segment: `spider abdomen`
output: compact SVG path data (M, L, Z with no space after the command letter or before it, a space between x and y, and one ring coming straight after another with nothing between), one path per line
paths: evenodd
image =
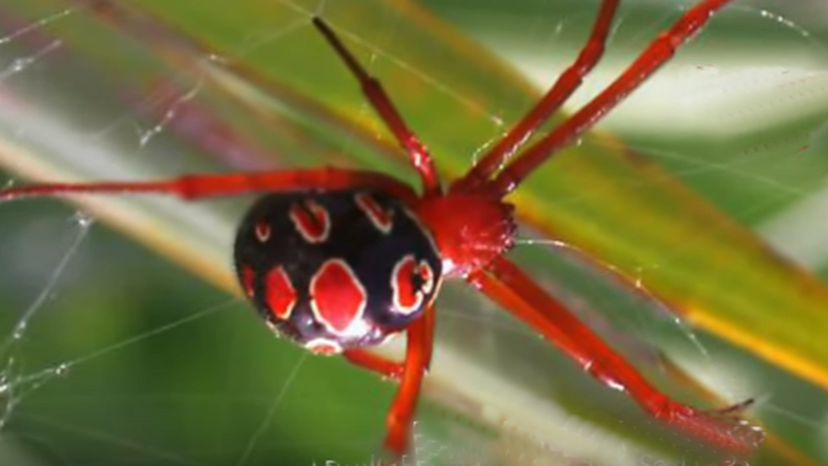
M257 201L244 218L236 238L234 254L237 274L245 293L274 331L315 352L337 353L345 349L379 344L406 326L422 312L435 296L441 277L441 262L430 234L400 200L380 192L361 190L292 192L270 194Z

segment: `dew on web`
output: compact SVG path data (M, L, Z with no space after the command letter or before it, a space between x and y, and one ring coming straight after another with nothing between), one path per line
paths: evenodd
M4 80L15 74L20 73L32 66L40 59L44 57L48 54L60 48L62 43L58 40L54 40L32 55L27 57L14 59L6 68L0 71L0 81Z
M0 432L14 414L15 407L50 379L67 375L68 365L60 363L56 366L40 370L34 373L25 373L23 362L19 359L21 352L20 347L24 344L28 329L46 302L55 298L59 291L60 278L85 239L92 224L91 218L79 212L72 219L77 231L63 256L54 267L50 277L34 299L16 320L11 329L10 333L3 338L0 350L0 397L3 401L3 407L0 411Z
M163 113L161 120L152 127L141 134L139 140L139 147L145 147L154 136L162 132L165 128L176 116L178 108L193 99L196 95L201 87L201 83L197 82L190 90L185 92L183 95L177 96L174 100Z
M210 308L148 332L134 334L118 342L109 344L63 362L48 361L44 364L41 357L30 355L40 352L39 347L46 348L43 329L53 325L50 321L64 320L54 309L71 294L59 289L66 276L77 277L78 271L70 262L84 243L95 217L79 211L70 218L71 228L76 232L74 240L67 246L60 262L50 269L50 274L35 300L25 307L17 321L13 323L0 348L0 401L0 426L4 439L27 436L27 428L22 426L32 422L47 426L52 419L34 416L28 406L35 406L43 391L49 392L61 386L55 379L70 381L79 379L75 372L79 365L94 366L91 362L137 344L162 333L203 318L222 307ZM9 98L21 82L36 87L57 60L55 52L60 51L64 59L66 51L73 52L72 47L65 47L61 39L47 39L51 32L43 31L60 25L61 21L69 22L77 10L71 9L46 17L2 37L3 53L19 53L19 49L33 50L11 59L2 72L4 104L20 104ZM22 145L35 140L48 125L32 124L28 116L31 112L29 105L23 104L24 113L18 112L19 127L12 132L12 138L4 141L4 155L18 150L7 142ZM175 105L162 112L162 119L137 140L139 147L163 132L166 125L175 117L176 105L189 99L198 89L178 97ZM134 111L123 120L117 114L100 130L91 131L94 137L76 136L87 145L99 145L118 130L117 125L136 118ZM43 458L51 456L49 452L58 441L45 438L41 441L22 442L32 447L38 445ZM99 436L103 445L123 444L125 448L131 442L128 437L118 438L118 434ZM65 428L66 433L89 438L99 437L89 431L88 436L80 425ZM3 211L6 221L16 215L12 205L3 205ZM36 33L41 42L44 37L48 40L43 47L27 40ZM18 181L11 179L4 184L9 187ZM155 111L151 105L143 105L146 110ZM18 245L28 244L20 238ZM4 448L4 458L10 450ZM28 130L20 131L25 126L30 126ZM36 435L43 436L47 429ZM3 21L8 18L4 10ZM4 241L11 238L4 235Z

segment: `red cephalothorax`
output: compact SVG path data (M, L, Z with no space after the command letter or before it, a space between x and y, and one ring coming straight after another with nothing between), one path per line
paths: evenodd
M400 382L400 388L388 415L386 445L398 458L408 450L410 431L422 381L431 361L435 316L433 302L444 276L461 278L548 339L602 383L629 393L651 415L699 440L736 454L748 454L763 440L763 431L735 416L750 403L712 412L694 409L671 399L641 376L636 369L504 255L512 245L515 231L513 207L502 200L537 168L578 138L662 65L721 8L733 0L704 0L686 11L672 27L661 34L606 90L527 148L519 150L577 88L602 55L619 0L603 0L587 46L539 102L494 145L467 174L443 189L428 151L408 127L377 80L369 76L321 18L312 21L362 86L363 92L408 156L422 183L422 193L389 176L377 172L329 168L222 175L195 175L161 181L33 185L0 190L0 201L29 196L75 193L163 193L189 200L256 192L269 193L254 205L240 227L235 246L236 268L242 289L272 328L312 351L325 354L342 353L349 361ZM363 350L401 332L407 333L405 362L392 361Z
M427 196L412 207L423 223L430 228L439 249L446 277L464 277L475 270L482 268L513 246L516 229L513 206L486 195L486 190L478 193Z

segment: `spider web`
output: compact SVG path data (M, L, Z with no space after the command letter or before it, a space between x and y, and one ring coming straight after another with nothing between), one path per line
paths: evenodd
M382 436L383 415L394 388L335 359L308 357L285 342L276 342L251 316L246 304L121 238L97 222L125 208L134 222L152 225L144 240L165 251L169 241L189 242L198 254L176 256L191 267L226 262L234 223L245 202L227 199L194 206L156 198L119 200L112 207L88 201L80 212L46 200L0 205L0 256L6 266L0 280L3 339L0 355L0 460L20 466L47 464L368 464ZM274 55L312 36L308 15L336 11L333 2L274 2L294 14L249 26L229 51L182 50L185 44L154 30L158 43L140 44L102 25L84 3L16 2L0 7L0 82L2 86L3 158L19 172L55 179L146 179L183 173L273 167L272 150L287 164L337 163L338 152L360 151L356 133L323 142L293 133L297 127L281 112L276 122L261 122L264 107L229 105L224 90L204 76L259 54ZM691 47L655 81L610 117L602 127L626 135L632 149L668 167L667 180L690 184L738 220L760 227L778 248L816 269L824 268L825 247L817 241L800 241L801 230L815 234L826 163L817 156L827 148L818 91L828 80L811 58L825 49L819 16L780 6L767 10L754 4L723 14L755 35L774 34L780 48L757 58L744 46L708 56ZM416 445L422 464L662 464L657 441L633 442L658 433L625 397L597 386L527 330L469 290L457 285L444 291L437 366L449 367L462 384L478 384L479 398L468 400L451 389L436 389L421 410ZM671 382L664 355L732 401L759 396L759 409L793 435L804 432L819 445L827 402L825 395L695 331L646 293L649 278L671 265L670 258L640 263L637 293L620 286L611 263L602 272L584 261L577 248L525 233L514 255L587 321L654 377ZM591 22L595 4L576 7L527 0L506 14L501 7L435 2L429 6L511 59L544 84L560 72ZM482 142L496 140L515 112L508 89L484 106L441 76L424 73L391 45L405 19L399 10L382 15L378 29L347 36L368 49L368 68L382 76L395 68L414 77L423 88L476 115L489 129ZM572 101L574 107L592 94L683 7L632 3L624 8L610 44L615 49ZM722 142L707 114L730 112L728 124L744 133L722 158L697 154ZM119 58L105 68L77 50L83 38L104 39ZM180 68L156 63L162 55L197 57ZM559 426L547 436L525 421L539 416ZM780 119L795 126L775 134L761 129ZM713 31L710 40L721 46L739 36ZM364 103L356 116L382 131ZM488 397L509 398L510 403L467 407ZM53 154L53 158L18 161L28 152ZM476 138L466 165L486 147ZM114 220L122 230L135 228L128 220ZM807 105L793 98L803 91L811 97ZM714 142L693 145L701 132ZM214 283L224 284L221 273L207 274ZM189 230L170 225L175 220L191 225ZM234 119L233 132L218 124ZM542 268L531 262L542 254ZM331 59L319 69L339 64ZM558 199L561 206L578 199Z

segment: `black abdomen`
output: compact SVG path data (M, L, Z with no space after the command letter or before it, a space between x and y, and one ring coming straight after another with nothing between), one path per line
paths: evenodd
M401 201L383 193L361 190L331 192L292 192L267 195L255 203L244 219L237 236L234 250L236 270L244 291L273 329L311 350L324 353L335 353L347 348L376 345L403 328L420 314L435 295L440 282L441 262L431 237Z

